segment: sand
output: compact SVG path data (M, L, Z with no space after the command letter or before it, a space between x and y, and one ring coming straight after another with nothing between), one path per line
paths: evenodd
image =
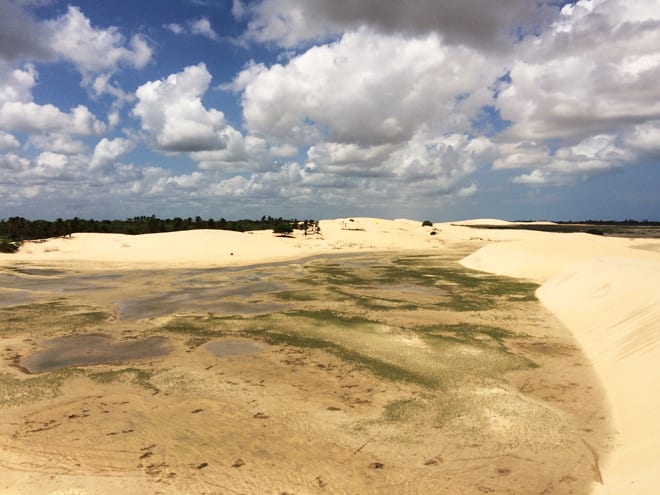
M660 476L656 473L660 460L660 399L660 368L656 364L660 359L660 241L606 238L584 234L562 234L508 230L482 230L445 224L423 227L419 221L363 218L320 221L321 234L304 236L300 231L289 237L278 237L269 231L242 233L209 230L132 236L109 234L75 234L70 238L26 243L17 254L0 255L0 266L25 264L30 266L129 269L136 267L201 267L245 265L339 252L398 251L428 251L459 243L469 244L476 251L461 262L467 267L498 274L529 279L542 284L537 294L542 303L570 329L593 364L606 390L618 432L614 439L614 450L600 465L603 483L594 486L594 494L640 494L660 493ZM471 220L471 224L502 223L492 220Z
M660 493L660 478L657 467L660 463L660 368L657 364L660 359L660 256L657 251L660 241L604 238L582 234L552 234L527 236L521 233L516 240L488 245L462 261L465 266L494 273L531 279L543 283L536 295L573 333L592 362L605 387L611 406L618 435L614 439L614 450L601 466L603 483L594 487L594 494L641 494Z

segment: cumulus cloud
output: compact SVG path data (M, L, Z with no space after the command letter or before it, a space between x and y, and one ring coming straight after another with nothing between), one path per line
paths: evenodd
M10 68L0 66L0 130L12 132L43 132L57 134L58 138L52 141L49 145L55 148L59 146L66 147L63 141L65 135L75 134L82 135L97 134L103 132L105 126L84 105L79 105L73 108L68 112L63 111L51 104L41 105L33 101L32 91L37 82L38 75L36 70L32 65L28 64L21 68ZM38 135L31 137L37 140L32 142L38 143Z
M33 66L28 65L22 68L10 69L0 67L0 130L30 132L48 132L87 135L102 133L105 127L85 106L81 105L72 108L70 112L64 112L51 104L39 105L32 100L32 90L37 80L37 73Z
M192 34L199 35L208 38L212 40L217 41L219 38L218 34L214 31L208 18L204 17L195 20L190 22L190 27Z
M178 23L171 23L163 25L164 28L177 35L187 34L205 37L216 42L221 38L213 28L208 17L199 17L201 18L188 20L185 25Z
M87 152L87 147L84 142L67 134L61 134L45 133L43 134L34 134L30 136L27 142L29 145L44 151L49 151L57 153L70 154L81 154Z
M257 136L268 142L269 157L296 158L296 149L307 149L304 165L297 176L299 193L307 188L322 189L326 199L338 199L348 187L362 191L360 198L397 198L402 201L414 195L451 195L462 189L471 191L467 178L495 157L495 147L489 139L469 136L472 121L485 105L492 102L492 92L487 88L497 77L499 67L473 48L446 45L436 33L413 37L382 34L369 29L343 34L340 40L311 48L279 65L250 64L234 80L231 87L241 94L245 127L250 136ZM253 175L251 184L261 176Z
M624 135L624 144L641 157L660 157L660 120L653 120L635 126L627 130Z
M12 0L0 0L0 60L14 61L21 58L31 60L49 60L62 59L73 63L84 74L112 71L121 65L142 68L151 60L152 50L146 39L140 35L135 35L128 39L115 27L101 28L92 26L91 22L78 7L69 6L66 13L59 17L49 20L36 20L27 8L29 3Z
M180 24L176 23L171 23L163 25L164 28L170 31L175 34L183 34L185 31L184 27Z
M118 158L130 151L135 147L135 143L132 140L124 138L119 138L111 139L103 138L95 147L89 166L91 170L106 170L112 167Z
M299 144L312 143L321 140L365 146L402 142L408 139L424 126L436 126L441 134L446 129L469 126L470 113L489 101L490 94L483 90L495 76L486 58L474 50L462 47L448 47L434 34L419 38L406 38L399 36L385 36L365 30L344 35L341 40L327 45L314 47L288 61L286 65L276 64L270 67L259 64L249 66L235 78L234 90L241 91L245 125L250 132Z
M573 184L586 179L594 175L612 172L621 168L626 164L636 159L636 155L628 149L620 146L615 136L609 135L596 135L588 138L573 146L562 147L551 153L547 152L541 163L535 165L531 172L517 176L513 179L515 183L538 185L542 184L559 185Z
M15 136L9 133L0 130L0 150L11 150L16 149L21 145Z
M557 21L538 38L528 40L520 48L520 57L512 66L510 72L511 84L498 95L497 104L503 118L511 121L512 125L506 134L510 137L529 140L560 139L575 141L594 134L610 133L620 127L660 118L660 56L657 48L660 44L660 4L655 0L640 0L632 3L622 0L580 0L574 5L565 5Z
M116 27L102 28L96 28L92 26L90 21L77 7L69 6L66 14L52 21L45 21L51 32L50 42L53 51L63 59L71 61L84 73L94 73L116 69L119 65L124 64L137 68L142 68L151 60L152 50L145 38L139 35L134 35L128 41Z
M212 78L204 63L200 64L187 67L181 72L169 75L166 79L145 83L137 89L136 96L138 101L132 111L133 115L140 119L144 130L149 134L159 149L166 151L183 152L195 152L227 149L227 143L235 139L235 130L226 124L224 115L220 110L204 108L201 98L208 88Z
M321 41L366 26L385 34L426 35L432 32L439 34L449 43L473 46L485 50L500 48L514 40L514 36L534 31L539 28L542 19L551 14L554 8L551 1L533 2L526 0L507 0L503 2L494 2L490 0L446 0L442 2L435 0L417 0L413 2L404 2L376 0L337 0L330 2L323 0L262 0L250 3L234 0L232 13L239 18L247 18L248 24L245 38L260 42L273 42L283 47L292 48L311 41Z

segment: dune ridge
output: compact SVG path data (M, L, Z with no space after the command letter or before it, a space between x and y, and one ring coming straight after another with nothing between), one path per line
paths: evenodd
M660 476L656 473L660 460L660 396L657 392L660 387L660 311L660 256L651 250L634 249L636 240L604 238L579 234L557 234L544 239L523 239L487 245L461 261L467 267L504 275L533 279L543 284L537 291L537 296L572 332L591 361L607 392L617 433L613 441L613 450L601 464L603 483L594 485L593 493L600 495L660 493Z

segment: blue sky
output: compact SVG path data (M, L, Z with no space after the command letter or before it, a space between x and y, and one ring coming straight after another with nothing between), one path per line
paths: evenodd
M114 1L0 0L0 216L121 218L142 215L240 218L267 215L324 218L365 215L449 220L480 217L515 219L660 219L660 0L581 0L574 2L514 0L419 0L408 2L388 0L176 0Z

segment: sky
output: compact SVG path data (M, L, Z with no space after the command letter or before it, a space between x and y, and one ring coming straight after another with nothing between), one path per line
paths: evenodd
M477 218L581 220L586 219L660 219L660 0L250 0L166 0L114 1L0 0L0 218L125 218L144 215L238 219L266 215L305 218L367 216L445 220Z

